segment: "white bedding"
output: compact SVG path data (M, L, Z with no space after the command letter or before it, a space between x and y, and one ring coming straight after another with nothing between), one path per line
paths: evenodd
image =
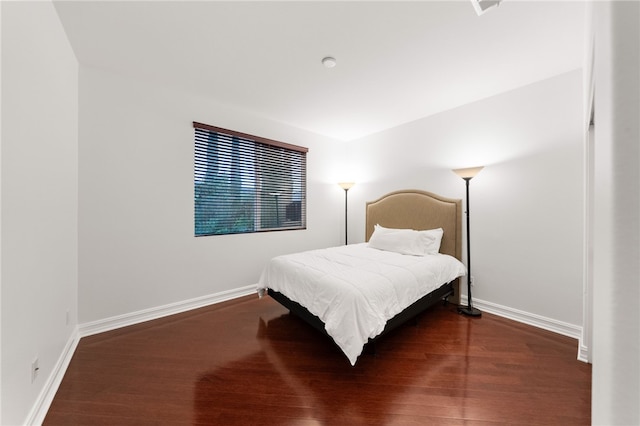
M261 296L268 287L277 291L300 304L323 321L327 332L354 365L368 339L376 336L382 332L387 321L422 297L441 286L466 273L464 265L452 256L441 254L414 256L370 248L366 243L362 243L285 255L273 258L263 270L258 286L258 291Z

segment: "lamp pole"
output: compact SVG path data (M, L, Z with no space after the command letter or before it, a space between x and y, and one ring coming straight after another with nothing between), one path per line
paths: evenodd
M348 213L347 215L348 209L348 188L344 189L345 197L345 245L349 244L348 243Z
M459 306L458 309L458 313L480 318L482 312L476 308L474 308L472 304L471 281L471 264L470 255L471 251L470 246L470 218L469 195L469 186L470 180L484 167L473 167L475 168L458 169L453 171L465 180L466 190L466 228L467 232L466 236L467 250L467 307Z
M470 316L481 316L482 312L479 310L473 307L472 303L471 282L471 269L470 229L470 218L469 195L469 183L472 177L465 177L466 191L466 226L467 232L466 236L467 244L467 268L468 272L467 279L467 307L459 307L458 312Z
M348 190L355 184L352 182L340 182L338 185L344 190L345 194L345 245L349 244L348 243L348 218L347 214L348 208Z

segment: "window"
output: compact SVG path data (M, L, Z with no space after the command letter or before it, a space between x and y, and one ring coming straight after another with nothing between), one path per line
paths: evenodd
M194 122L195 137L194 187L195 209L195 236L230 234L306 228L306 148Z

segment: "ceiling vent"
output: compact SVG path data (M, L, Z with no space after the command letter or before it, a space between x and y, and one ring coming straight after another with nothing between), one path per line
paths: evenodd
M501 3L502 0L471 0L475 10L478 15L479 16L486 12L488 10L493 8L497 6Z

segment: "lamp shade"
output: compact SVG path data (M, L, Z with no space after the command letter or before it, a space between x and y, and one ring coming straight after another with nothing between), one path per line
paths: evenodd
M459 176L464 179L470 179L476 176L484 167L485 166L481 166L477 167L467 168L458 169L454 169L453 172L457 174Z
M341 182L337 184L346 191L348 190L356 184L353 182Z

